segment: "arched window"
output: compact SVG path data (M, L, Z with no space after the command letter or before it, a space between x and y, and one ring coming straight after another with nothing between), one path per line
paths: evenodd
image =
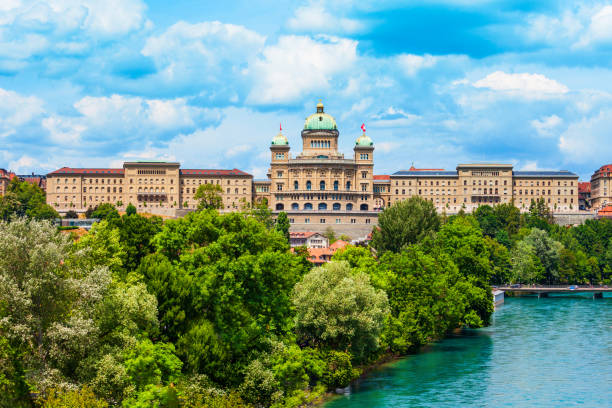
M339 182L336 180L335 179L333 186L334 191L338 191L339 187Z
M363 211L367 211L368 209L368 205L366 204L361 204L360 206L360 210Z
M291 209L295 211L299 210L299 204L297 203L292 203L291 208Z
M352 182L348 181L346 183L346 190L349 191L350 191L351 187L351 183Z
M352 203L348 203L346 206L346 210L348 211L352 211L353 209L353 205Z
M297 180L295 181L294 182L294 190L298 190L299 188L299 184Z
M325 190L325 181L320 181L320 190Z
M304 206L304 210L312 210L313 208L312 204L310 203L305 203Z
M318 210L327 210L327 204L325 203L319 203L318 206Z
M341 204L339 203L334 203L333 206L333 210L335 211L339 211L341 208Z
M311 182L309 179L306 183L306 190L311 190Z
M284 205L281 203L277 203L276 206L276 210L284 210Z

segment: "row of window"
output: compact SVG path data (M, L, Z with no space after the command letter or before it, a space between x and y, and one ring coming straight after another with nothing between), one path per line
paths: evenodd
M317 207L318 211L324 211L328 209L327 203L319 203ZM312 211L314 207L312 203L305 203L303 206L303 210ZM332 203L332 211L341 211L341 203ZM298 203L291 203L291 211L299 211L300 209ZM368 211L368 204L362 204L358 207L360 211ZM280 211L285 209L283 203L276 203L276 210ZM353 211L353 203L348 203L345 207L346 211Z
M318 221L322 224L326 224L326 218L322 218ZM303 223L310 224L310 218L305 218ZM340 224L342 223L340 218L336 218L335 221L336 224ZM351 225L352 224L356 224L356 219L352 218L350 220ZM365 224L369 224L371 223L371 219L365 219ZM289 222L291 223L295 223L295 219L290 217Z

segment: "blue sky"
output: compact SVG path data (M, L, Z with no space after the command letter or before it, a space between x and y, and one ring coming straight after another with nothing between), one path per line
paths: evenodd
M44 173L63 166L120 166L124 160L163 159L180 161L185 168L239 168L264 178L269 162L269 143L280 123L297 153L304 120L320 98L339 124L341 149L349 156L363 121L375 143L376 173L384 174L414 166L453 169L460 162L511 162L518 169L569 169L588 179L593 170L612 161L612 3L564 1L479 1L457 0L423 2L330 0L326 1L242 0L227 2L192 0L158 1L126 0L1 0L0 5L0 166L21 173Z

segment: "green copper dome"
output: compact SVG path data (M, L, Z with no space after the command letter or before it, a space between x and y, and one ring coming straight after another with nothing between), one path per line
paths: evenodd
M288 145L289 143L287 138L281 133L278 134L278 135L274 137L271 143L273 145Z
M373 146L373 142L371 138L365 134L365 131L356 141L356 146L367 146L365 147Z
M304 130L337 130L337 126L335 120L331 115L324 113L324 108L322 102L317 105L317 112L307 117L305 121Z

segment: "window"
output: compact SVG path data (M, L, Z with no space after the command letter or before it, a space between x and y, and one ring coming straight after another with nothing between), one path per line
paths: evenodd
M351 183L352 182L348 181L346 183L346 190L349 191L350 191L351 187Z
M306 190L311 190L311 182L309 179L306 183Z
M281 203L277 203L276 206L276 210L284 210L284 205Z
M366 219L365 222L366 224L370 224L370 219Z
M334 203L332 207L334 211L340 211L341 207L341 204L339 203Z
M318 206L318 210L327 210L327 204L325 203L319 203Z
M350 219L350 223L353 224L357 223L356 222L356 219L352 218L354 219Z
M361 174L363 179L367 178L367 171L362 171Z
M310 218L305 218L305 223L308 224L310 223Z
M338 191L339 187L339 183L336 179L333 184L333 187L334 191Z
M360 159L363 160L368 160L369 158L369 154L365 153L367 154L362 153L361 155L360 153Z
M297 203L292 203L291 208L291 209L295 211L299 210L299 204Z
M299 189L299 185L298 181L294 181L294 190L298 190Z
M360 210L363 211L368 211L368 205L366 204L361 204L360 206Z
M277 186L277 191L283 191L283 185L282 183L278 183Z
M324 224L326 222L325 218L321 218L320 221L321 224Z
M320 181L320 190L325 190L325 181Z
M340 218L336 218L336 224L340 224L341 223L341 219Z
M353 205L352 203L348 203L346 206L346 210L348 211L352 211L353 209Z
M277 171L277 177L281 178L282 176L283 178L283 171Z
M305 203L304 206L304 210L312 210L313 208L313 207L312 203Z

